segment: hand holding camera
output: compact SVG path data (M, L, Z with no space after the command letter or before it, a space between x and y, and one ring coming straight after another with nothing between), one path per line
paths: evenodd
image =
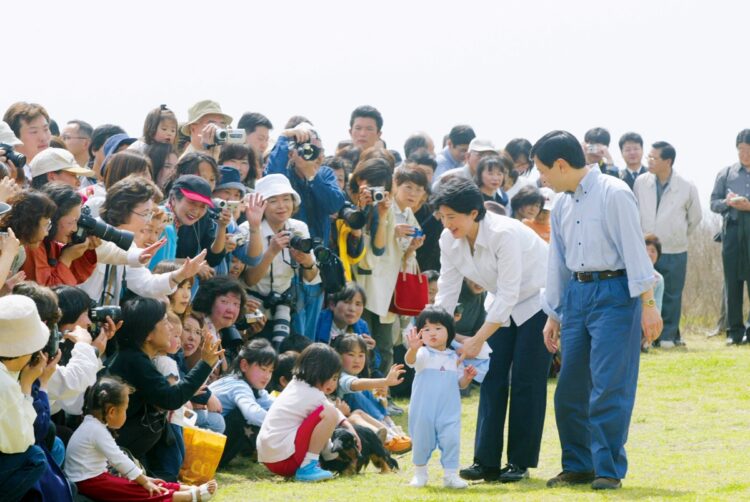
M269 250L275 255L281 252L285 248L289 247L292 237L292 233L287 230L283 230L278 233L272 237L269 243Z
M404 223L395 225L395 232L396 236L400 238L407 237L412 237L414 230L414 226Z
M24 368L20 371L19 383L21 387L22 391L25 395L30 395L33 382L41 376L47 365L48 360L47 355L41 352L37 352L31 359Z
M48 355L46 359L46 365L43 367L41 375L39 376L40 386L40 390L46 390L49 381L52 376L57 369L57 365L60 360L62 355L62 351L57 350L54 356Z
M90 241L93 237L88 237L82 242L65 246L61 253L59 261L61 263L68 267L71 267L72 262L82 257L86 251L90 249Z
M92 344L92 339L91 335L88 330L80 326L76 326L72 331L66 331L63 333L63 337L65 340L69 340L75 344L78 343Z

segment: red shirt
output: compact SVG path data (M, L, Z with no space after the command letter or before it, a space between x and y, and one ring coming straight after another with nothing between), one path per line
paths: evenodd
M74 286L85 282L93 272L97 264L96 250L88 250L79 258L73 261L70 268L59 261L62 249L64 245L58 242L49 242L45 240L36 248L25 247L27 257L21 269L26 273L26 280L34 281L43 286L67 285Z

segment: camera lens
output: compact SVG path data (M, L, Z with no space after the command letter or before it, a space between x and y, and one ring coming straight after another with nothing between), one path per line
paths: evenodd
M313 244L312 239L308 238L304 238L297 235L293 235L290 240L290 247L302 252L308 253L312 250Z

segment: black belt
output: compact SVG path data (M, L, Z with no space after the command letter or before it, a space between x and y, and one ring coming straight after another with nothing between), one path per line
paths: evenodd
M591 282L597 280L603 280L625 276L627 271L621 270L612 271L606 270L607 271L591 272L575 272L573 275L575 280L582 283L586 283Z

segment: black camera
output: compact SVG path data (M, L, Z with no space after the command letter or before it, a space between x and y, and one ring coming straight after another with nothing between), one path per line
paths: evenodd
M294 142L290 142L290 149L296 151L298 155L302 158L307 161L313 161L319 158L321 152L321 148L309 142L301 144L298 144Z
M272 311L279 305L291 305L293 302L293 296L290 290L288 290L283 293L279 293L272 290L264 300L264 307Z
M315 243L313 238L305 238L298 235L292 235L290 241L290 247L297 250L305 253L309 253L314 247Z
M346 202L343 207L339 211L337 217L344 220L351 229L358 230L364 227L366 223L367 217L366 213L358 209L355 205L350 202Z
M338 292L346 286L346 279L343 264L340 258L332 251L328 248L322 245L321 241L318 242L314 249L317 267L318 267L321 279L322 287L327 294L333 294Z
M50 336L48 341L44 348L41 351L47 355L49 359L54 358L57 353L59 349L60 343L62 336L60 332L56 326L50 330Z
M20 169L25 166L27 161L26 156L22 154L15 151L14 150L13 146L4 143L0 143L0 149L3 149L5 152L5 157L14 164L16 168Z
M102 221L98 220L91 216L89 206L82 206L81 215L78 220L78 230L71 236L71 244L79 244L84 242L89 235L92 235L106 241L112 242L125 251L129 250L134 238L134 233L127 231L118 229Z
M120 306L110 305L97 307L89 309L89 319L94 323L105 323L108 315L116 325L122 318L122 311Z

